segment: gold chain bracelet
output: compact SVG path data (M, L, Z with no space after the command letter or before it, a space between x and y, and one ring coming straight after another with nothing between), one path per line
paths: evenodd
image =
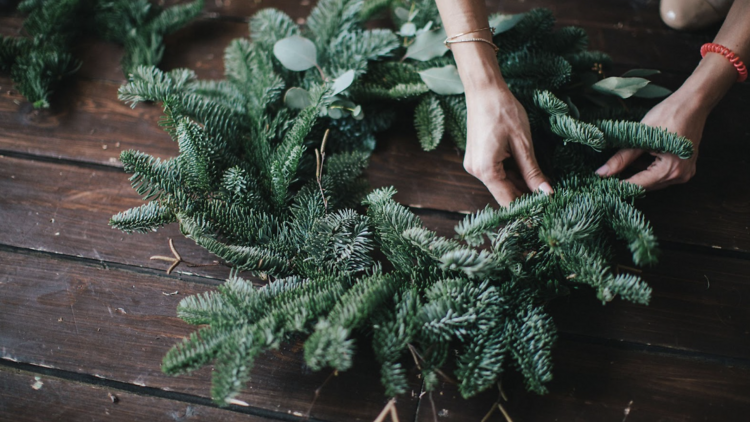
M494 50L496 54L500 48L491 41L481 38L470 38L458 40L457 38L466 35L486 30L490 30L491 34L494 35L495 27L486 27L478 29L461 33L448 37L444 40L444 44L446 48L451 49L451 44L469 42L481 42L490 45Z

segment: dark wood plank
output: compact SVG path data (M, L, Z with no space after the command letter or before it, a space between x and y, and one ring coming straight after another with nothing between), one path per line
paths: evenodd
M636 305L618 299L604 306L596 298L591 289L583 288L567 297L552 302L550 310L559 329L564 332L614 340L635 342L681 350L687 350L750 360L750 261L685 252L664 250L657 266L644 270L641 275L653 289L652 300L648 306ZM622 265L633 265L627 260L622 260Z
M554 352L554 378L550 385L550 394L542 396L524 392L518 380L504 383L504 388L509 397L509 402L503 404L514 421L566 421L579 422L602 421L639 421L744 420L750 401L747 394L750 389L750 369L746 366L736 366L671 355L665 355L565 340L560 340ZM461 421L480 421L497 399L497 391L489 391L467 401L462 399L453 385L446 383L432 395L440 418ZM422 397L417 421L434 421L428 394ZM497 410L488 421L506 421Z
M186 261L197 264L211 264L215 258L180 234L176 225L170 225L157 233L128 235L108 227L108 220L113 214L143 203L130 187L126 175L117 171L94 169L17 159L0 156L0 190L3 194L0 204L0 243L16 247L69 255L110 262L164 270L168 263L149 260L152 255L171 255L166 239L173 238L176 247ZM229 274L229 268L221 266L191 268L181 265L176 271L180 273L201 275L224 280Z
M170 347L194 329L174 316L176 305L183 297L208 290L213 286L114 269L106 270L98 266L32 254L0 252L0 341L3 359L85 374L126 383L207 397L210 385L211 368L207 367L187 376L169 377L160 372L161 359ZM314 397L314 390L322 385L330 371L312 372L305 367L300 342L283 345L281 350L266 353L257 359L246 391L238 397L252 406L277 412L303 416ZM384 391L380 385L377 366L371 365L367 345L361 345L364 357L356 360L354 368L331 379L323 388L312 412L315 418L338 421L373 420L385 403ZM408 397L401 400L401 416L409 421L415 412L416 399ZM413 378L414 389L419 390L418 380Z
M257 422L273 420L257 416L239 413L232 411L139 394L66 380L12 369L0 369L0 419L9 421L20 422L64 421L68 422L106 420L115 422L152 421L212 420Z
M119 159L120 152L127 149L147 149L151 154L163 158L173 156L179 151L168 135L159 128L158 123L162 111L158 106L146 104L133 109L117 99L118 84L99 81L95 82L72 78L56 92L50 110L34 110L15 89L10 88L12 84L9 78L0 78L0 86L4 87L0 93L0 150L116 166L121 166Z

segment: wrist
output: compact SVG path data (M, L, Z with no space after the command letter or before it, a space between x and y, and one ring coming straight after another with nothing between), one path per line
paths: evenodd
M704 112L709 113L718 103L737 80L737 72L733 65L722 55L714 53L709 53L703 58L698 66L678 91L686 96L686 100L700 108Z
M496 54L491 46L487 44L478 42L454 43L451 48L459 73L467 95L496 89L507 89L507 86L503 80L497 60Z

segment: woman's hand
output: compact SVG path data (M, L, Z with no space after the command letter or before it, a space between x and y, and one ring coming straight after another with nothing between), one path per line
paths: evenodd
M535 159L528 118L524 109L511 93L503 79L497 60L497 53L488 43L476 42L453 43L452 50L465 91L467 106L467 142L464 166L468 172L483 182L500 205L506 206L527 188L531 191L541 190L546 193L552 193L552 189L542 173ZM492 43L492 34L489 29L486 7L483 0L436 0L447 35L470 33L470 38L482 38ZM510 180L503 166L503 160L513 156L517 163L526 185L519 180L518 186Z
M518 197L526 190L533 191L540 190L548 194L552 193L552 189L539 167L535 157L528 117L523 107L510 92L503 81L490 88L486 87L480 90L466 90L467 108L467 141L464 167L468 172L482 181L500 205L505 206ZM524 181L511 180L504 169L503 161L510 157L514 157Z
M641 186L648 190L657 190L674 184L685 183L693 177L696 171L696 163L698 155L698 147L701 140L704 127L709 111L684 90L678 90L651 110L643 119L642 123L650 126L659 127L668 131L684 136L693 142L693 155L687 159L682 159L673 154L650 152L656 158L647 169L632 176L627 181ZM621 149L600 168L596 172L599 176L608 177L619 173L645 152L639 149Z
M654 162L645 170L638 173L626 180L650 190L660 189L675 184L687 182L695 175L698 150L706 120L712 110L734 83L737 77L737 72L728 60L719 54L708 54L681 87L655 107L643 118L642 123L655 127L659 127L686 137L693 142L694 152L691 158L683 159L671 154L651 153L655 158ZM645 151L630 149L621 149L595 172L602 177L608 177L619 173ZM748 14L750 14L750 0L747 1Z

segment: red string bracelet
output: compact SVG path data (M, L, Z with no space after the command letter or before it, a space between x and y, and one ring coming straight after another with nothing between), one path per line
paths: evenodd
M719 44L713 43L706 43L701 48L701 54L704 58L707 53L716 53L725 56L734 66L738 73L737 82L742 82L746 80L748 76L748 71L745 65L733 51Z

